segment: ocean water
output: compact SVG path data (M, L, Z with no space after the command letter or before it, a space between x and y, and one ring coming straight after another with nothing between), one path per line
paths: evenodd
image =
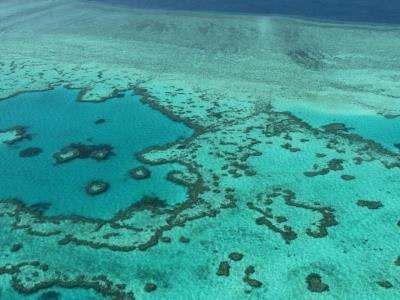
M266 299L313 300L400 300L400 148L400 62L400 2L393 0L257 0L253 1L223 0L176 1L144 0L35 0L2 0L0 6L0 131L22 125L30 136L11 145L0 144L0 300L262 300ZM102 161L85 158L57 165L53 155L72 143L91 145L105 144L112 147L113 155ZM85 188L93 179L109 183L108 191L95 196L87 195ZM333 123L343 123L353 136L324 131L321 127ZM152 174L148 179L134 180L128 172L135 167L145 167ZM23 157L26 149L39 148L37 155ZM145 8L150 10L132 10L127 8Z
M15 198L23 200L27 205L50 204L47 215L64 215L75 214L88 217L109 218L115 215L119 210L124 209L146 196L168 200L172 205L184 201L186 192L184 188L165 180L167 173L178 167L170 165L156 167L146 166L152 173L150 179L135 180L129 176L129 170L143 165L135 158L135 154L151 146L166 144L191 135L191 130L180 123L174 122L142 103L138 97L129 92L121 98L115 98L100 104L77 102L78 91L58 88L44 92L23 93L0 103L0 128L5 129L19 125L27 127L27 131L32 136L31 140L24 140L11 146L0 145L1 157L0 166L1 170L7 170L0 183L0 199ZM81 143L87 145L107 144L113 147L115 155L102 162L91 159L78 159L58 165L52 155L72 143ZM95 196L85 194L85 185L94 180L102 180L110 184L108 192ZM42 153L33 157L19 157L20 151L32 147L42 148ZM106 120L101 124L94 124L99 119Z
M378 114L357 113L350 110L346 113L341 113L333 111L326 111L313 107L308 106L304 104L297 104L292 101L282 101L284 100L275 102L275 109L278 111L288 111L314 127L318 128L327 125L334 123L341 123L345 125L349 133L357 134L366 139L369 139L379 143L391 150L396 152L400 150L396 145L400 144L400 117L389 118Z
M377 23L400 23L400 5L399 1L393 0L350 0L346 1L342 0L256 0L252 1L232 0L201 0L197 1L187 0L178 1L174 0L165 1L155 0L94 0L111 4L120 4L127 5L138 8L178 10L210 11L239 13L262 14L294 15L298 16L343 21Z

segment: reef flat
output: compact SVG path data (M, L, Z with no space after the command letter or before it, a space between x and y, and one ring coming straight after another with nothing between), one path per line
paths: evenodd
M81 291L90 290L111 299L396 299L400 297L399 264L400 154L396 147L391 148L361 131L349 131L336 124L315 124L292 111L289 105L280 111L279 105L283 100L310 106L324 113L381 116L394 121L400 114L400 52L400 28L394 26L329 23L275 16L256 16L137 10L79 1L25 1L0 2L0 97L4 103L16 101L22 92L42 91L62 87L79 91L76 97L80 104L97 106L117 101L121 93L133 92L144 104L193 130L191 136L137 150L132 148L132 156L144 166L142 170L158 166L174 166L164 179L186 193L184 199L176 203L153 197L144 197L127 205L111 216L95 217L65 214L49 215L29 206L30 200L11 195L0 202L0 274L2 295L42 297L45 292L63 293L63 289ZM1 141L14 140L13 126L0 128ZM110 164L112 157L104 161L77 159L64 165L79 163ZM105 126L108 119L95 116L90 126ZM127 166L127 179L138 184L153 178L134 181L129 172L134 166ZM2 151L15 150L13 145L2 143ZM76 141L61 144L58 151ZM17 159L39 159L45 152L34 157Z

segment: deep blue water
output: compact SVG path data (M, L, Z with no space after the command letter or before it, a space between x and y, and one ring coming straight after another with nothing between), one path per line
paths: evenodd
M357 22L380 23L400 23L400 0L255 0L251 1L241 0L94 0L96 1L105 2L113 4L124 4L139 8L182 10L197 10L240 13L263 14L274 14L295 15L307 17L345 21Z
M44 92L25 93L4 101L0 101L0 129L6 129L17 125L28 126L28 133L32 134L32 140L23 140L11 146L0 144L0 168L3 172L0 182L0 199L11 198L18 198L30 205L40 203L51 203L50 209L46 212L53 215L66 214L76 214L91 217L105 218L114 216L118 211L127 207L145 196L152 196L178 204L186 198L186 192L184 188L165 180L166 174L177 166L170 165L150 167L152 174L150 179L136 181L128 175L130 169L142 164L135 159L134 154L149 146L160 145L171 142L181 137L189 137L192 131L181 123L173 122L165 116L140 102L139 97L128 94L121 98L112 99L99 104L76 102L78 91L60 89ZM96 161L92 159L78 159L59 165L55 164L53 154L69 144L78 142L90 145L97 144L109 144L114 147L115 155L104 161ZM91 180L104 180L110 184L110 188L106 193L95 196L86 196L85 187ZM25 158L19 157L20 151L28 147L40 147L44 151L37 156ZM105 123L96 125L95 121L101 118L106 119Z

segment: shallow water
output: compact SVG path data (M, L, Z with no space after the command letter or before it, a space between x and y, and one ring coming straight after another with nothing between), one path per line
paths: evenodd
M342 299L400 299L400 242L399 237L400 153L394 145L399 142L400 88L400 27L390 24L398 22L398 5L393 1L158 1L104 1L28 0L1 0L0 5L0 196L0 300L61 300L78 299L143 300ZM87 145L108 144L115 154L100 162L87 157L90 149L81 149L81 158L57 165L53 155L70 144L79 142ZM102 180L111 186L103 194L87 196L85 187L93 180ZM132 179L128 171L142 165L152 173L148 179ZM24 132L17 125L26 126L27 138L11 144L4 143ZM322 127L337 122L343 123L351 134L344 134L342 126Z
M333 111L324 111L320 109L311 107L304 104L296 104L292 101L280 101L275 103L275 109L278 111L288 111L314 127L320 127L334 123L341 123L345 125L349 133L357 134L366 139L370 139L381 144L392 151L400 151L400 148L395 145L400 144L400 117L389 118L376 114L361 114L353 113L350 111L346 113L340 113Z

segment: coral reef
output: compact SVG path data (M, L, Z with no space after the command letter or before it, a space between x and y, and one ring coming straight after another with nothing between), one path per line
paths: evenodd
M97 145L87 145L79 143L73 143L57 152L53 156L57 163L60 164L64 163L69 162L75 159L85 159L90 158L99 161L106 160L109 156L114 154L112 151L112 146L103 144Z
M101 102L133 92L147 105L194 130L191 137L144 149L135 157L152 170L158 166L173 166L164 175L167 180L185 188L187 198L172 205L167 198L144 197L110 218L90 218L77 215L46 216L46 205L29 206L19 199L5 199L0 202L1 245L0 274L20 294L46 293L49 288L93 290L111 299L126 300L137 298L175 299L177 294L186 299L242 299L249 289L253 298L309 298L311 292L323 293L336 299L355 298L398 299L398 213L400 154L354 132L344 124L329 124L320 128L311 126L290 112L279 112L274 109L274 102L286 98L320 105L326 112L332 109L390 116L399 115L399 107L393 104L398 97L398 73L393 67L399 46L398 29L323 23L279 17L221 16L123 10L81 3L39 0L32 3L31 18L21 18L21 13L0 9L0 25L2 36L0 66L1 83L0 98L5 100L21 92L49 90L58 86L80 90L78 102ZM105 160L113 153L110 145L71 144L53 155L59 165L77 159ZM29 137L21 128L0 132L0 142L9 144ZM104 122L90 118L87 123L99 131ZM356 208L357 199L380 199L380 203L364 200L358 204L377 211ZM128 179L120 184L139 184ZM0 150L14 151L13 145ZM201 288L190 289L190 282ZM60 201L68 203L68 196Z
M18 125L16 126L8 129L0 130L0 143L3 143L8 145L12 145L24 139L29 139L31 138L30 134L27 133L26 128L26 127Z
M146 168L143 166L139 166L141 167L137 167L130 170L129 173L132 178L137 180L141 180L145 179L150 178L151 174L151 172Z
M20 151L19 156L22 157L32 157L37 156L44 151L40 148L36 147L30 147Z
M368 200L358 200L357 203L357 205L361 207L365 207L369 209L378 209L382 207L383 207L383 205L380 201Z
M326 283L322 282L321 276L319 274L315 273L310 273L306 278L307 286L308 290L309 290L312 292L320 293L324 292L329 291L329 287Z
M95 180L91 182L87 184L87 185L85 188L86 193L89 195L97 195L101 194L105 192L109 189L109 184L106 182L99 180Z

